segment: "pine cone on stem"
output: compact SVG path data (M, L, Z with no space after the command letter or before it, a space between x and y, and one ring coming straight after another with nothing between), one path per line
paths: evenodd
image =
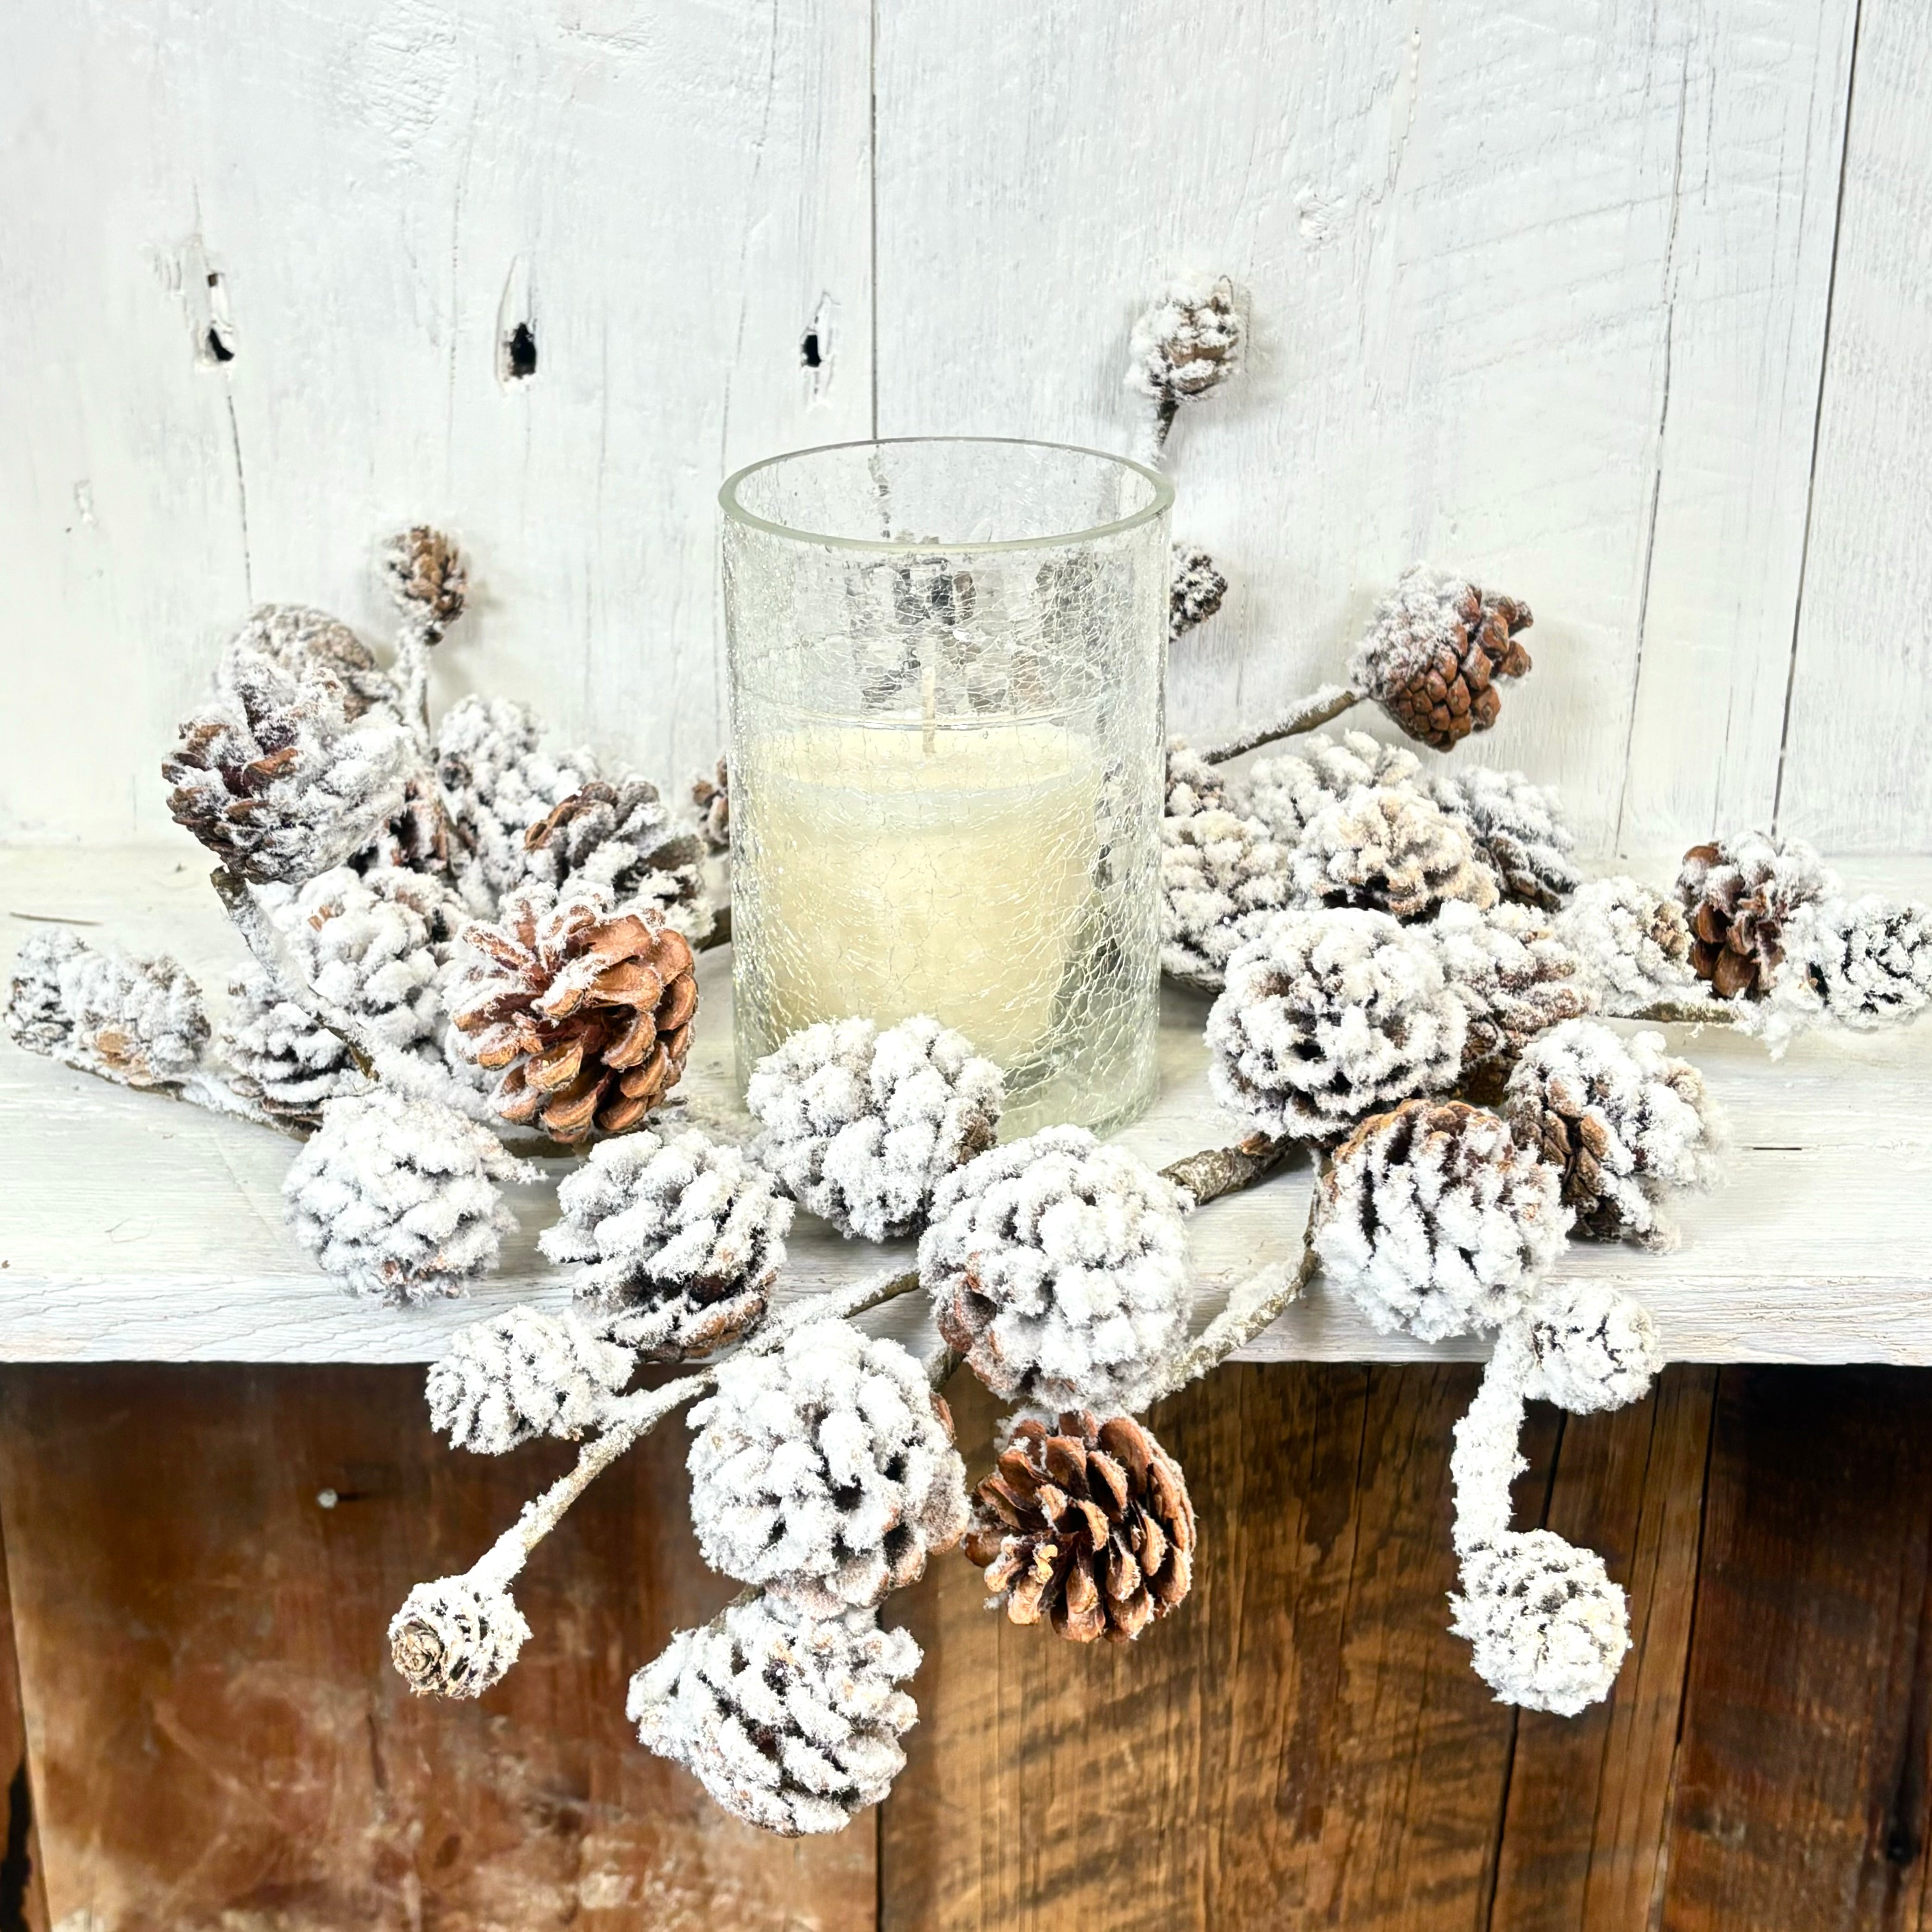
M1483 910L1496 904L1498 893L1492 874L1477 863L1468 832L1420 793L1402 785L1364 788L1326 808L1309 824L1289 862L1295 899L1300 904L1373 909L1405 921L1426 919L1448 902L1462 902Z
M1351 730L1332 739L1324 733L1313 734L1290 752L1257 760L1248 776L1246 808L1267 826L1270 836L1288 851L1298 847L1310 826L1327 809L1370 788L1420 793L1419 760L1405 746L1384 744L1366 733Z
M601 1339L574 1312L554 1317L532 1307L521 1306L459 1330L428 1372L427 1395L432 1430L447 1435L452 1448L500 1455L542 1436L574 1441L601 1423L610 1399L629 1380L635 1363L629 1350Z
M1228 581L1207 550L1178 544L1173 549L1169 622L1169 642L1175 641L1215 615L1220 610L1228 588Z
M1151 402L1153 410L1143 454L1148 461L1159 463L1181 405L1210 393L1239 372L1246 333L1232 280L1222 275L1215 278L1186 277L1172 281L1136 322L1125 385Z
M4 1018L6 1031L21 1047L124 1085L140 1088L173 1088L189 1079L197 1070L210 1032L199 987L176 962L165 955L139 958L94 948L68 927L54 927L28 937L15 958Z
M1783 928L1798 908L1835 892L1836 882L1813 848L1803 842L1751 832L1738 839L1700 844L1687 852L1677 882L1677 895L1687 914L1692 933L1691 964L1720 998L1762 1000L1768 994L1784 957Z
M701 776L692 782L691 798L699 815L699 831L708 849L714 854L728 854L730 848L729 772L728 757L722 754L717 762L714 778Z
M1148 1430L1125 1415L1102 1420L1089 1410L1061 1414L1054 1430L1036 1419L1021 1420L990 1474L976 1487L974 1523L965 1540L967 1556L984 1571L991 1597L1018 1625L1049 1619L1058 1634L1074 1642L1132 1642L1152 1621L1172 1613L1189 1593L1196 1535L1195 1513L1181 1469Z
M1588 882L1578 889L1553 922L1553 931L1579 958L1582 976L1592 989L1600 1011L1612 1016L1636 1016L1660 1004L1687 1000L1696 992L1699 983L1690 963L1691 936L1682 911L1676 903L1626 875Z
M400 714L403 694L392 675L380 665L374 653L349 626L320 610L301 605L268 604L258 606L225 648L217 685L225 690L232 687L228 666L231 658L243 661L250 654L268 657L298 685L314 665L340 684L345 716L352 723L374 706L381 706Z
M502 1678L531 1635L529 1626L506 1588L479 1588L459 1575L417 1585L412 1590L388 1628L392 1662L414 1694L469 1700L479 1696Z
M1852 901L1832 896L1800 907L1783 934L1786 958L1766 1000L1741 1006L1740 1017L1778 1058L1797 1032L1826 1020L1858 1031L1910 1022L1932 1003L1932 908L1870 895Z
M548 893L530 888L507 899L501 924L471 926L464 936L471 955L447 994L450 1012L469 1055L480 1066L502 1073L491 1102L500 1118L518 1124L536 1124L553 1138L567 1144L636 1127L679 1080L688 1054L698 994L692 947L654 906L612 907L601 892L581 892L551 903Z
M1504 902L1482 912L1465 903L1446 904L1426 930L1436 943L1446 980L1468 1010L1469 1023L1462 1065L1465 1097L1470 1080L1487 1076L1498 1081L1518 1054L1549 1028L1594 1010L1594 994L1582 974L1582 962L1540 915L1519 904Z
M1438 807L1469 831L1478 862L1493 873L1504 899L1550 912L1559 909L1581 883L1581 876L1569 859L1575 840L1562 818L1556 790L1532 784L1523 773L1472 765L1433 777L1430 792Z
M322 1024L307 1007L286 995L276 978L253 961L230 982L230 1006L217 1040L218 1054L230 1070L230 1082L242 1097L280 1117L311 1126L319 1122L324 1104L338 1096L365 1090L368 1083L342 1037Z
M530 877L564 890L588 886L605 891L613 903L650 902L663 911L668 923L694 942L705 937L715 916L704 892L701 841L695 833L676 833L656 786L640 779L627 779L618 785L595 779L563 800L524 835Z

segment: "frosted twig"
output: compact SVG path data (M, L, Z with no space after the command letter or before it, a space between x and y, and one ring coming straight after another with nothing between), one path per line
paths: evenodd
M1264 1178L1300 1148L1312 1144L1289 1136L1272 1137L1258 1132L1231 1147L1204 1150L1174 1162L1160 1170L1163 1177L1187 1190L1197 1207L1245 1189Z
M1471 1408L1456 1426L1450 1468L1456 1504L1451 1539L1459 1557L1477 1546L1494 1544L1508 1532L1511 1509L1510 1485L1527 1463L1519 1448L1528 1380L1534 1362L1528 1324L1518 1320L1502 1327Z
M1732 1025L1737 1024L1738 1010L1731 1003L1713 999L1659 1001L1629 1016L1636 1020L1655 1024L1677 1024Z
M1200 754L1208 764L1224 764L1269 743L1313 730L1328 723L1363 700L1365 694L1345 686L1327 684L1293 703L1287 710L1268 724L1243 733L1222 743L1204 750Z
M813 1322L827 1320L848 1320L898 1297L916 1291L922 1284L916 1269L900 1274L877 1276L839 1290L797 1300L767 1321L744 1345L743 1352L764 1353L778 1346L799 1328Z

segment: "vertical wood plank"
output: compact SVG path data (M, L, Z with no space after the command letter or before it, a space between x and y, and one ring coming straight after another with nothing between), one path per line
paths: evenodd
M833 1838L789 1843L741 1826L716 1810L692 1779L641 1750L622 1714L628 1674L731 1594L697 1558L684 1516L682 1430L660 1430L598 1484L536 1557L516 1592L535 1634L506 1682L473 1705L413 1700L387 1663L385 1625L412 1582L465 1568L570 1452L553 1444L498 1460L454 1456L429 1434L413 1370L10 1369L0 1384L0 1508L7 1521L24 1693L33 1731L52 1910L98 1932L156 1932L211 1924L293 1932L572 1925L842 1932L873 1922L875 1833L869 1816Z
M889 1928L989 1928L1034 1932L1084 1923L1123 1932L1337 1923L1366 1928L1470 1928L1490 1888L1512 1721L1468 1671L1466 1648L1448 1634L1449 1430L1474 1388L1475 1370L1232 1367L1163 1407L1153 1419L1162 1441L1183 1460L1203 1526L1194 1594L1182 1612L1131 1647L1082 1649L985 1612L977 1572L950 1559L911 1599L907 1622L927 1651L909 1765L881 1815L882 1923ZM974 1389L956 1384L964 1442L984 1438L993 1406ZM1552 1432L1542 1426L1531 1445L1546 1477Z
M34 1778L18 1676L4 1534L0 1533L0 1932L48 1932L45 1880L34 1800Z
M724 472L770 449L863 434L870 420L869 10L866 0L642 8L605 0L514 8L361 0L328 7L30 3L11 19L0 88L0 244L16 378L0 388L0 570L10 585L9 702L0 710L0 836L124 838L166 824L156 764L250 598L317 602L379 632L388 622L374 568L383 535L418 517L448 522L475 552L475 616L438 653L439 700L475 688L529 699L572 737L590 737L674 784L715 758L721 740L713 498ZM87 692L87 760L47 756L50 729ZM212 274L230 316L232 360L207 356ZM535 373L512 380L500 350L519 322L534 337ZM800 341L816 320L820 366L803 367Z
M1790 697L1788 748L1780 806L1780 824L1834 848L1923 850L1932 836L1932 505L1927 451L1932 444L1932 154L1924 105L1932 82L1932 14L1914 0L1863 0L1802 596Z
M1923 1374L1890 1370L1731 1369L1720 1377L1683 1737L1672 1805L1662 1924L1670 1932L1750 1925L1755 1932L1846 1932L1919 1926L1925 1908L1929 1726L1932 1711L1932 1418Z
M1676 1752L1696 1586L1700 1522L1716 1371L1682 1366L1666 1370L1650 1400L1609 1414L1565 1419L1552 1487L1547 1526L1599 1554L1628 1594L1633 1647L1607 1701L1572 1720L1527 1712L1520 1717L1493 1903L1485 1932L1640 1932L1648 1927L1661 1876L1671 1770Z
M1502 11L1469 2L1338 11L1303 0L1244 8L946 3L880 15L878 160L880 420L886 431L1015 430L1120 447L1134 422L1119 376L1136 299L1178 265L1227 268L1252 292L1255 353L1243 388L1192 411L1177 434L1178 532L1207 543L1234 583L1224 614L1177 652L1172 712L1178 729L1219 730L1334 674L1372 598L1414 555L1458 562L1528 597L1538 611L1535 677L1510 696L1501 727L1464 753L1561 782L1587 847L1606 852L1616 842L1634 710L1640 740L1625 833L1665 839L1769 805L1822 320L1851 0L1699 10L1594 1Z

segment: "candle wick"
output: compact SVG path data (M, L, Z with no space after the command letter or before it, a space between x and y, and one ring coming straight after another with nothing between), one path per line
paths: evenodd
M936 667L928 664L923 670L922 678L922 706L923 724L923 752L928 755L936 752Z

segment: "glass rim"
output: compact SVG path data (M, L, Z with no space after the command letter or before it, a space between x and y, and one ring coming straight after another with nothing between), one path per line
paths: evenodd
M780 452L743 466L728 476L718 490L718 501L728 520L794 542L884 554L958 555L1022 551L1094 542L1136 530L1172 509L1176 494L1171 479L1158 470L1124 455L1090 447L1020 437L923 436L892 438L864 438ZM1089 458L1138 475L1154 485L1152 501L1130 515L1077 530L1010 538L953 542L928 538L915 541L846 536L795 527L761 517L746 508L739 498L740 486L757 473L801 458L846 450L886 448L913 446L972 445L1043 450Z

